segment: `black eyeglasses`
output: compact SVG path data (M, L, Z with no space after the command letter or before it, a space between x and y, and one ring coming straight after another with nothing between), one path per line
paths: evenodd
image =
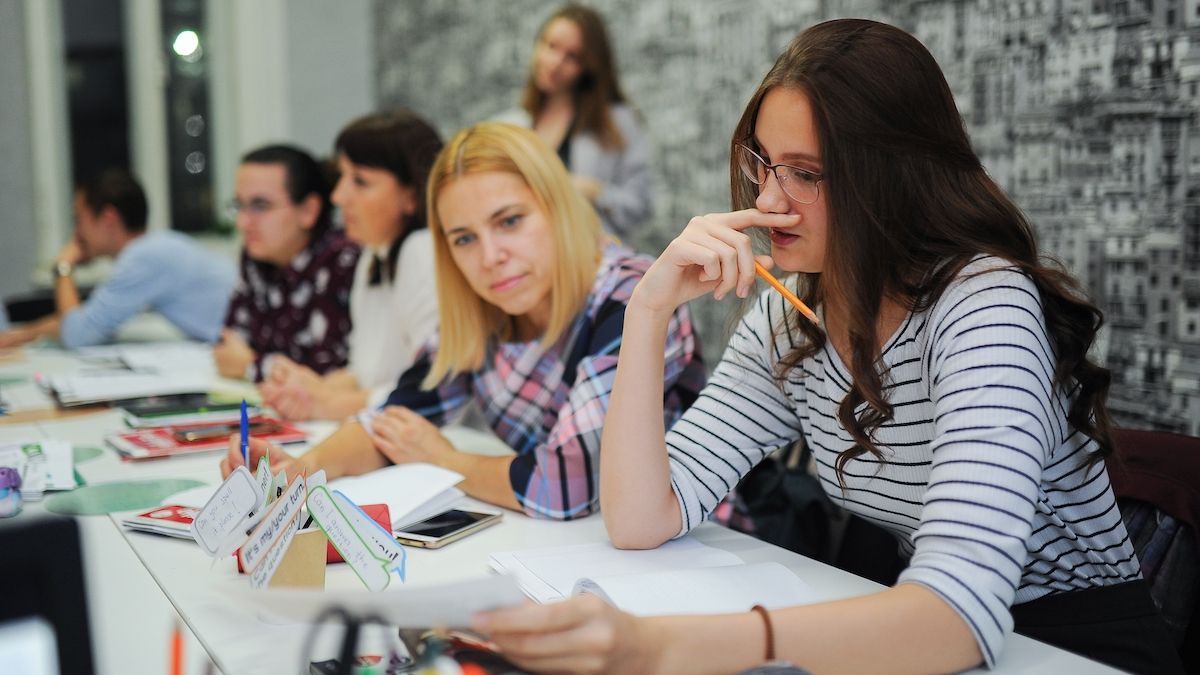
M760 186L765 183L768 171L773 172L783 191L792 199L802 204L811 204L816 202L819 196L819 185L823 178L821 174L812 172L805 169L785 164L770 164L747 146L738 143L735 149L738 165L744 175L753 183Z
M235 198L226 203L226 209L230 217L235 219L240 213L244 213L254 216L259 216L277 208L279 204L260 198L256 198L252 199L247 202L242 202Z

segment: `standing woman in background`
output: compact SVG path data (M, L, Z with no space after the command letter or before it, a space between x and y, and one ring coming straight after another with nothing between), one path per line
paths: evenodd
M428 172L443 144L434 128L411 111L400 109L361 117L342 129L335 142L335 154L340 176L331 198L341 211L347 237L365 249L355 271L350 298L350 315L354 326L350 335L349 366L321 376L308 367L285 358L274 359L268 377L261 387L265 402L288 419L342 419L369 405L382 404L398 378L411 365L424 342L431 337L438 323L432 241L427 225L425 197Z
M596 208L607 231L628 240L649 217L652 210L648 140L622 92L604 23L597 12L581 5L567 4L554 13L542 26L536 42L529 76L522 97L521 107L498 116L498 120L532 128L559 155L580 191Z

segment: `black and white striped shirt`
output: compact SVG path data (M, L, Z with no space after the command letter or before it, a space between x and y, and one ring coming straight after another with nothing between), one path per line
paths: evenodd
M968 265L931 308L909 316L882 349L885 393L894 409L894 419L878 428L874 437L886 460L864 454L846 463L844 492L835 476L836 455L853 444L837 418L837 408L850 388L848 371L831 345L804 361L780 383L774 376L776 365L804 336L779 329L791 307L774 291L765 292L740 324L710 382L697 401L667 434L672 482L684 519L681 534L700 524L740 478L769 453L803 435L813 452L820 481L833 501L895 533L911 561L899 581L918 583L936 592L968 622L990 667L1013 625L1008 607L1049 594L1139 579L1140 568L1122 522L1102 462L1087 463L1095 443L1072 428L1067 421L1068 396L1052 388L1054 364L1038 293L1032 281L997 258L979 258Z

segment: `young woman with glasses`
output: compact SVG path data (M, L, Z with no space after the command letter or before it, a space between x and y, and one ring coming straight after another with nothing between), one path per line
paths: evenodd
M320 374L345 366L348 358L348 335L350 331L349 298L359 248L331 225L330 189L318 162L305 151L290 145L271 145L246 153L235 177L235 196L229 208L244 241L239 281L231 298L221 340L213 350L218 371L225 377L259 380L266 376L268 363L279 354Z
M752 97L731 140L734 212L694 218L639 282L625 313L625 338L602 443L601 510L613 543L620 548L652 548L699 525L740 477L775 450L801 439L812 448L820 480L832 501L892 531L909 563L894 587L858 598L725 616L633 618L592 597L485 613L475 621L513 661L533 670L612 672L734 672L778 658L815 672L945 672L996 664L1013 629L1130 670L1164 672L1177 669L1109 486L1103 458L1112 447L1105 399L1110 374L1087 359L1102 317L1065 273L1041 262L1030 224L981 167L938 65L918 41L897 28L865 20L836 20L804 30L786 49ZM645 374L663 370L658 346L672 310L701 294L750 296L757 262L794 273L796 293L820 314L820 326L807 320L773 290L758 295L699 399L667 433L657 403L660 393ZM768 234L771 255L755 255L752 231Z
M607 230L620 237L629 238L650 216L652 207L648 140L635 113L629 106L619 84L617 71L602 17L592 9L572 2L553 12L539 31L520 108L498 115L497 120L532 128L557 153L571 172L574 183L598 211Z
M274 359L261 389L265 402L288 419L344 419L370 404L377 405L385 399L401 373L413 364L418 351L436 330L437 318L432 239L426 224L425 193L430 168L443 143L434 129L411 111L401 109L365 116L350 123L339 134L334 144L339 176L331 201L339 208L348 238L365 249L357 265L350 294L349 365L321 376L309 367L284 357Z
M295 459L276 448L269 451L274 471L326 470L328 478L367 472L392 463L427 462L450 468L466 477L459 487L475 498L541 518L574 519L593 513L597 506L600 438L622 341L622 321L631 292L653 260L614 243L603 233L595 212L573 186L564 165L531 131L503 123L486 123L462 131L443 149L431 171L428 191L439 309L439 335L399 380L383 408L360 415L307 454ZM652 384L661 397L655 404L668 425L689 405L703 384L704 369L686 305L670 310L658 348L666 370ZM472 401L515 455L483 456L459 452L438 429L457 418ZM243 461L235 438L221 468L226 475ZM251 465L268 452L268 443L251 441Z

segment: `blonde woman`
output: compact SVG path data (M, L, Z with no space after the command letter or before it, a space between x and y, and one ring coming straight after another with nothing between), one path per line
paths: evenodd
M430 173L428 199L436 269L440 334L401 377L383 408L363 413L309 453L294 459L273 448L274 470L324 469L330 478L367 472L393 463L426 462L449 468L466 476L461 486L472 497L537 517L572 520L597 509L600 438L621 344L625 307L633 289L653 261L607 240L594 210L573 186L565 166L531 131L494 121L461 131L442 151ZM688 309L683 305L673 312L664 344L664 422L669 426L694 399L705 377ZM473 399L496 434L517 452L509 456L479 456L460 452L440 433L439 426L452 420ZM221 465L225 475L243 460L235 442ZM252 464L267 452L267 443L251 442Z

